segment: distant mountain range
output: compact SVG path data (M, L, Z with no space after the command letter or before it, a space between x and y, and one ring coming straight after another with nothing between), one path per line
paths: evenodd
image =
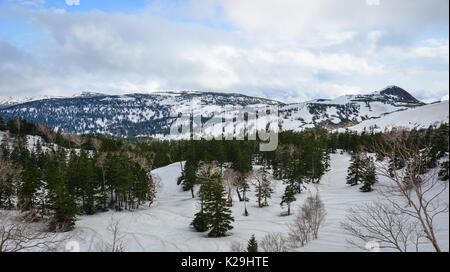
M0 100L0 115L6 120L13 118L22 118L36 123L40 123L72 133L99 133L125 137L145 136L149 137L166 138L172 123L183 113L202 108L203 112L209 113L208 118L215 112L219 112L225 107L243 107L247 106L260 107L268 105L279 107L279 127L283 130L301 130L305 128L320 127L335 129L355 126L365 121L383 117L394 112L408 110L426 105L398 86L390 86L382 90L364 95L347 95L332 99L319 99L301 103L287 104L278 101L236 94L205 92L163 92L148 94L109 95L98 93L86 92L70 97L49 97L18 99L6 99Z

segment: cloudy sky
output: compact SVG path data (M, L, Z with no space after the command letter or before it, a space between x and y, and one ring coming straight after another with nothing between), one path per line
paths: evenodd
M132 92L151 92L157 90L188 90L234 92L275 99L286 102L296 102L317 98L332 98L344 94L367 93L381 89L388 85L398 85L425 102L449 98L449 0L224 0L195 0L153 1L135 0L131 1L113 0L0 0L0 96L69 95L83 91L93 91L117 94Z

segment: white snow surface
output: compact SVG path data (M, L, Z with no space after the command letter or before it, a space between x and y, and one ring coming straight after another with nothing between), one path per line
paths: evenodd
M81 251L97 251L96 245L102 241L111 241L112 234L106 230L112 217L120 222L121 230L125 237L125 251L231 251L232 242L239 242L245 245L252 234L259 240L272 231L287 234L287 224L293 221L294 216L279 216L282 211L279 205L284 188L282 181L273 180L275 194L270 201L270 207L258 208L253 190L248 195L251 201L246 204L238 201L235 194L232 210L235 220L233 224L234 228L229 232L229 236L220 238L207 238L207 232L201 233L197 232L189 225L198 209L198 198L192 199L190 192L183 192L180 186L176 184L181 172L180 163L175 163L168 166L153 170L152 175L161 179L157 202L150 207L142 207L138 210L133 212L116 212L112 211L89 216L81 216L76 223L77 241L81 243ZM292 210L296 211L297 206L301 205L307 196L309 191L314 193L318 189L327 211L327 217L319 232L319 238L312 241L304 247L295 249L298 251L362 251L346 242L350 237L345 233L340 224L344 221L349 208L361 203L375 201L379 195L376 191L369 193L361 193L358 186L351 187L347 185L345 180L349 164L350 156L345 154L331 154L331 169L322 179L319 185L306 185L307 189L302 194L296 195L297 200L293 205ZM449 216L448 212L436 218L437 236L442 250L449 251ZM247 218L243 214L245 204L250 214ZM433 251L432 247L427 245L420 250ZM448 204L448 187L444 193L445 200Z
M387 114L379 118L371 119L366 120L354 126L346 128L353 131L361 132L365 129L368 130L372 128L376 131L381 131L390 130L395 127L408 129L417 128L426 128L431 125L439 125L440 123L449 122L449 100L436 103ZM338 130L342 132L346 130L342 128Z

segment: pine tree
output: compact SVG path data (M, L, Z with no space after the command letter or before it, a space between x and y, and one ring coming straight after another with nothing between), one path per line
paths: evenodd
M34 164L31 159L30 162L26 163L25 167L22 172L21 179L19 185L18 198L19 196L19 207L21 211L27 211L35 207L38 201L37 192L41 188L42 184L40 179L41 177L40 170L35 163Z
M249 185L247 181L247 177L248 173L252 170L252 165L251 156L245 149L243 150L238 149L236 153L236 157L235 158L232 162L232 168L238 172L239 174L238 178L238 182L236 190L240 201L248 201L248 198L246 196L246 192L250 189ZM240 192L242 192L242 198L240 193Z
M237 182L238 190L238 191L242 193L242 198L239 200L247 202L249 200L246 195L247 191L251 190L250 189L250 187L246 178L246 177L241 174L240 174L238 178L238 184Z
M6 129L6 127L4 123L3 117L0 115L0 131L5 131Z
M443 181L449 180L449 162L448 160L441 163L441 170L439 172L439 178Z
M287 216L291 214L290 210L291 206L291 203L295 201L296 200L295 195L293 188L289 185L287 185L285 189L284 195L282 196L282 200L280 204L283 208L284 204L286 204L288 208Z
M363 192L370 192L374 189L372 189L373 184L375 184L377 180L376 175L376 169L373 160L370 158L365 158L363 161L363 170L362 181L364 185L359 189Z
M253 234L249 240L248 242L247 249L248 252L258 252L258 244L254 234Z
M194 195L194 188L197 183L197 173L196 175L197 169L197 165L194 161L190 160L188 160L185 165L184 170L182 182L183 190L186 191L191 191L192 197L192 198L196 197Z
M75 154L75 152L71 153L69 162L67 166L66 174L67 186L71 194L77 198L81 200L82 211L87 214L92 214L95 212L96 196L98 192L99 186L99 180L96 173L93 161L89 157L85 150L81 150L80 155Z
M200 202L200 210L199 212L195 214L194 219L191 223L192 226L199 232L204 232L208 230L210 226L211 219L210 218L211 214L206 211L205 210L205 204L207 200L211 198L211 194L212 188L211 190L212 183L210 182L206 182L201 185L198 194Z
M204 212L204 211L200 211L194 215L194 219L191 223L195 230L199 232L204 232L208 230L210 226L210 220L211 222L210 215L210 214Z
M347 172L347 184L354 186L358 184L361 180L363 175L363 165L360 153L353 153L351 157L351 162Z
M273 190L271 187L270 181L267 177L267 172L264 166L262 169L257 172L256 182L255 184L256 190L256 194L258 205L260 208L268 205L267 199L272 197L271 196L272 192L273 194Z
M133 204L131 208L139 208L140 204L148 200L152 201L153 197L151 190L151 184L152 182L149 175L148 176L147 171L140 166L136 161L133 166L134 179L134 183L132 187L132 192L131 199L133 199Z
M64 180L64 177L54 162L48 168L45 175L45 180L47 189L46 206L52 217L49 227L51 231L67 231L73 229L76 219L77 208L74 196L70 194Z
M302 185L305 178L305 168L302 160L299 160L295 161L293 160L287 164L287 170L286 168L287 175L287 179L285 182L290 188L294 193L294 194L301 193L302 189Z
M221 175L223 172L223 166L225 163L227 158L226 157L226 156L222 142L219 142L217 146L217 155L216 159L219 165L221 171Z
M272 195L273 191L270 180L267 177L263 178L262 187L262 197L264 200L262 205L264 206L268 206L268 199L270 199Z
M205 202L204 209L205 213L209 214L210 218L210 225L211 229L207 236L211 237L220 237L225 236L226 232L232 229L234 227L230 224L235 220L231 214L231 211L228 206L226 195L227 194L221 183L221 179L220 175L216 175L213 180L209 181L211 183L209 187L210 191L208 194L208 197Z
M5 209L10 209L14 208L16 196L17 183L20 177L21 169L18 167L12 164L8 161L0 157L0 209L4 208Z

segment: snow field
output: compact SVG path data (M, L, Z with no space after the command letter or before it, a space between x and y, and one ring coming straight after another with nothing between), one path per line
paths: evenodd
M76 227L77 236L84 237L80 241L82 251L96 251L96 245L102 240L109 241L112 236L106 229L112 217L120 221L121 230L125 235L126 251L230 251L233 242L239 242L245 245L253 233L259 241L268 233L275 232L287 233L287 224L293 221L294 216L280 216L282 210L279 205L285 186L282 181L272 180L274 191L269 207L258 208L253 185L247 195L251 199L247 203L239 202L236 193L233 197L234 204L231 209L235 220L233 224L234 228L229 232L229 236L220 238L207 238L207 232L201 233L197 232L189 225L198 209L198 198L192 199L190 192L184 192L176 183L181 173L180 163L175 163L168 166L151 171L154 177L159 177L161 181L157 200L150 208L142 207L134 212L110 212L98 214L91 216L81 216L77 222ZM301 205L310 192L314 193L318 188L327 213L327 217L319 232L319 238L312 241L304 247L295 249L297 251L360 251L360 249L349 244L346 240L352 237L345 234L340 224L344 221L348 209L358 204L370 202L377 199L379 194L375 191L370 193L360 193L359 186L349 187L345 180L350 159L349 154L331 154L331 170L324 175L319 185L306 184L307 190L296 196L297 200L292 206L293 213ZM449 251L449 216L447 212L436 219L438 228L437 234L442 250ZM249 213L248 217L243 215L245 204ZM448 188L444 195L448 204ZM432 247L426 246L423 250L432 251Z

